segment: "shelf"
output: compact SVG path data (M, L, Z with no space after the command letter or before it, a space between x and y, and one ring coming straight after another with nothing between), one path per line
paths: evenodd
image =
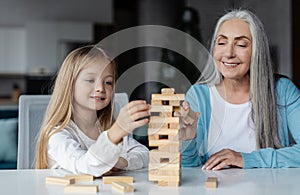
M26 75L27 74L19 73L0 73L0 79L24 79Z
M11 110L11 109L13 110L18 108L18 102L11 100L13 99L7 98L0 98L0 110Z

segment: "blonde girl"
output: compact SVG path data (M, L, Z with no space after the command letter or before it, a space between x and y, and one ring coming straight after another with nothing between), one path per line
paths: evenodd
M116 65L105 53L101 48L92 45L79 48L70 53L63 62L56 79L53 91L37 142L36 153L36 168L40 169L55 168L62 168L75 173L82 173L100 176L109 171L122 169L129 170L142 168L148 165L148 149L127 135L129 134L136 128L146 124L148 119L136 120L149 116L149 106L144 100L132 101L122 108L115 122L113 118L114 92Z

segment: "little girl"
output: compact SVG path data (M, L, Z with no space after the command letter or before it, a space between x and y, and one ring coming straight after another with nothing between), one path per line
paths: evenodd
M110 60L103 50L95 46L86 46L75 50L68 55L63 63L57 76L50 102L47 111L37 142L36 157L36 168L40 169L53 168L62 168L70 171L74 173L82 173L100 176L109 171L114 170L131 170L145 167L148 163L148 149L127 135L131 133L134 129L144 125L149 121L144 118L150 115L149 110L150 106L144 101L140 100L131 102L122 108L115 122L113 123L114 90L116 66L114 62Z

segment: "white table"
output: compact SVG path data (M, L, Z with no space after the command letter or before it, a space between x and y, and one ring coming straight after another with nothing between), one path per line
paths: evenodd
M179 195L198 194L203 195L207 194L212 195L222 194L223 195L257 195L261 194L280 195L291 194L300 195L300 168L280 169L252 169L248 170L238 169L228 169L214 172L212 171L207 171L203 172L200 168L182 168L182 172L181 185L178 187L160 187L154 182L148 180L148 169L137 171L122 172L121 175L129 175L134 177L134 186L135 190L134 194L163 195ZM66 172L59 170L0 170L0 194L3 195L57 195L64 194L63 186L45 184L45 176L63 176ZM99 194L122 194L111 189L111 185L107 184L102 184L102 179L97 179L91 183L98 184L100 189ZM218 177L219 185L217 189L210 189L205 187L205 181L208 176L213 176ZM133 193L125 193L129 195Z

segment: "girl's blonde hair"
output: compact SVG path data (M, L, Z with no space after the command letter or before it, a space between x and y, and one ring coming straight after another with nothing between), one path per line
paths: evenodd
M110 62L108 65L112 66L113 71L114 75L114 81L116 76L116 66L115 62L111 60L103 50L98 47L93 45L89 45L77 49L73 51L67 56L62 65L58 73L50 100L39 135L37 139L35 159L37 169L44 169L48 168L48 162L47 147L49 138L54 134L62 130L70 121L72 117L73 107L72 103L73 101L74 86L78 75L85 65L90 63L95 62L100 59L106 59ZM113 121L113 112L114 98L112 98L110 104L101 110L97 111L98 118L101 125L101 129L109 129ZM113 88L114 90L114 83Z

